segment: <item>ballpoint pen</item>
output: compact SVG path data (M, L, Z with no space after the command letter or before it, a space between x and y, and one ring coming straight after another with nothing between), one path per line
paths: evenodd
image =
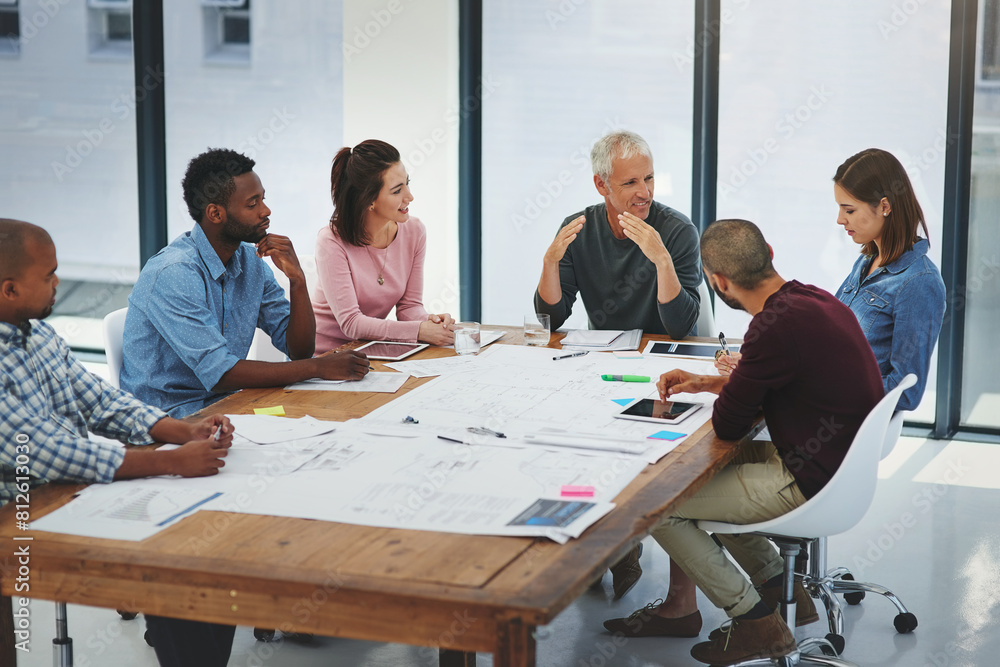
M720 331L718 337L723 353L728 356L732 356L726 339L723 332Z
M492 435L499 438L506 438L506 434L484 427L468 427L465 429L469 432L481 435Z
M449 437L440 435L438 435L437 438L440 439L458 444L469 444L462 440Z
M574 357L583 356L589 353L589 351L582 351L560 356L554 356L552 360L558 360L570 358Z

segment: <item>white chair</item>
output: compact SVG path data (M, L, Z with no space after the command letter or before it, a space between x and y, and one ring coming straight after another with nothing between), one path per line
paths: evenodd
M909 374L873 408L858 430L848 451L838 470L822 490L796 509L770 520L752 524L737 524L715 521L697 521L698 527L709 532L727 534L741 534L752 533L768 537L778 546L784 560L783 615L790 628L795 628L795 605L793 595L795 562L801 548L812 540L820 541L853 528L865 515L873 499L877 482L878 464L881 458L894 409L902 392L916 383L916 375ZM809 638L799 642L799 649L784 658L751 660L739 663L739 667L810 664L845 666L853 664L833 657L842 653L844 645L843 633L831 633L825 638ZM839 603L829 604L833 593L824 585L819 585L819 595L829 610L834 607L839 615ZM825 542L819 542L820 548L815 549L817 555L825 557ZM826 655L810 654L818 650ZM842 628L842 620L838 619L838 628Z
M699 286L700 302L700 310L697 322L697 336L715 336L718 332L716 325L711 297L711 293L706 280L703 279Z
M120 388L120 373L123 361L123 332L128 308L121 308L106 315L103 322L103 333L110 383L117 388Z
M269 337L264 331L257 329L247 357L250 360L259 361L280 362L288 360L287 356L272 345ZM316 261L314 255L299 255L298 258L306 279L307 290L312 294L312 286L316 283L317 277ZM289 282L287 278L281 271L276 269L270 261L265 260L274 273L276 279L285 291L287 299L289 292Z
M918 620L914 614L909 611L892 591L878 584L855 581L853 575L847 567L827 568L827 557L826 538L819 538L808 545L809 561L808 572L803 575L802 583L812 596L820 598L826 607L830 633L843 636L842 611L838 600L833 594L843 594L846 602L850 605L857 605L865 598L866 592L881 595L893 603L898 611L892 622L897 632L905 634L913 631L918 625ZM885 459L894 449L900 435L905 415L905 411L898 411L893 414L887 429L881 452L881 459Z

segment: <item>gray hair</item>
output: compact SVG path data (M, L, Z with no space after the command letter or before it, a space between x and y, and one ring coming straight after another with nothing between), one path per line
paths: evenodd
M613 159L627 159L639 154L643 155L652 160L652 154L648 144L641 136L631 131L621 130L608 133L597 141L593 146L590 157L594 174L606 182L610 179L612 173Z

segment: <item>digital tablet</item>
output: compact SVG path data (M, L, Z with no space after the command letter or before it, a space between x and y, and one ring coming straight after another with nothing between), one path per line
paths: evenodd
M674 401L663 401L647 398L643 398L629 404L619 413L613 416L617 418L658 423L667 423L674 424L681 421L697 411L703 405L699 404Z
M414 343L383 341L373 341L359 347L357 351L364 352L369 359L392 361L399 361L427 347L427 343Z
M700 343L679 343L650 341L643 353L646 354L668 356L681 356L714 358L716 350L721 349L719 345L714 343L710 344ZM730 350L735 352L739 350L740 345L730 345Z

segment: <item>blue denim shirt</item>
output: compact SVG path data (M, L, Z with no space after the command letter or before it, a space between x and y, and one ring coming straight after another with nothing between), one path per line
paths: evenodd
M904 392L896 409L913 411L920 403L926 384L931 355L939 335L946 306L945 286L938 269L926 255L929 244L926 239L919 239L915 245L891 264L877 268L870 276L866 275L873 259L863 255L856 261L851 273L837 291L838 298L854 312L879 364L886 392L896 386L907 373L914 373L917 377L917 385Z
M159 407L174 417L184 417L223 397L212 390L226 372L247 356L257 327L266 332L277 349L286 352L286 333L290 315L290 305L269 267L258 257L252 244L243 243L225 266L199 226L195 224L193 230L179 237L147 262L129 298L129 308L124 328L123 363L120 380L122 388L149 404Z

